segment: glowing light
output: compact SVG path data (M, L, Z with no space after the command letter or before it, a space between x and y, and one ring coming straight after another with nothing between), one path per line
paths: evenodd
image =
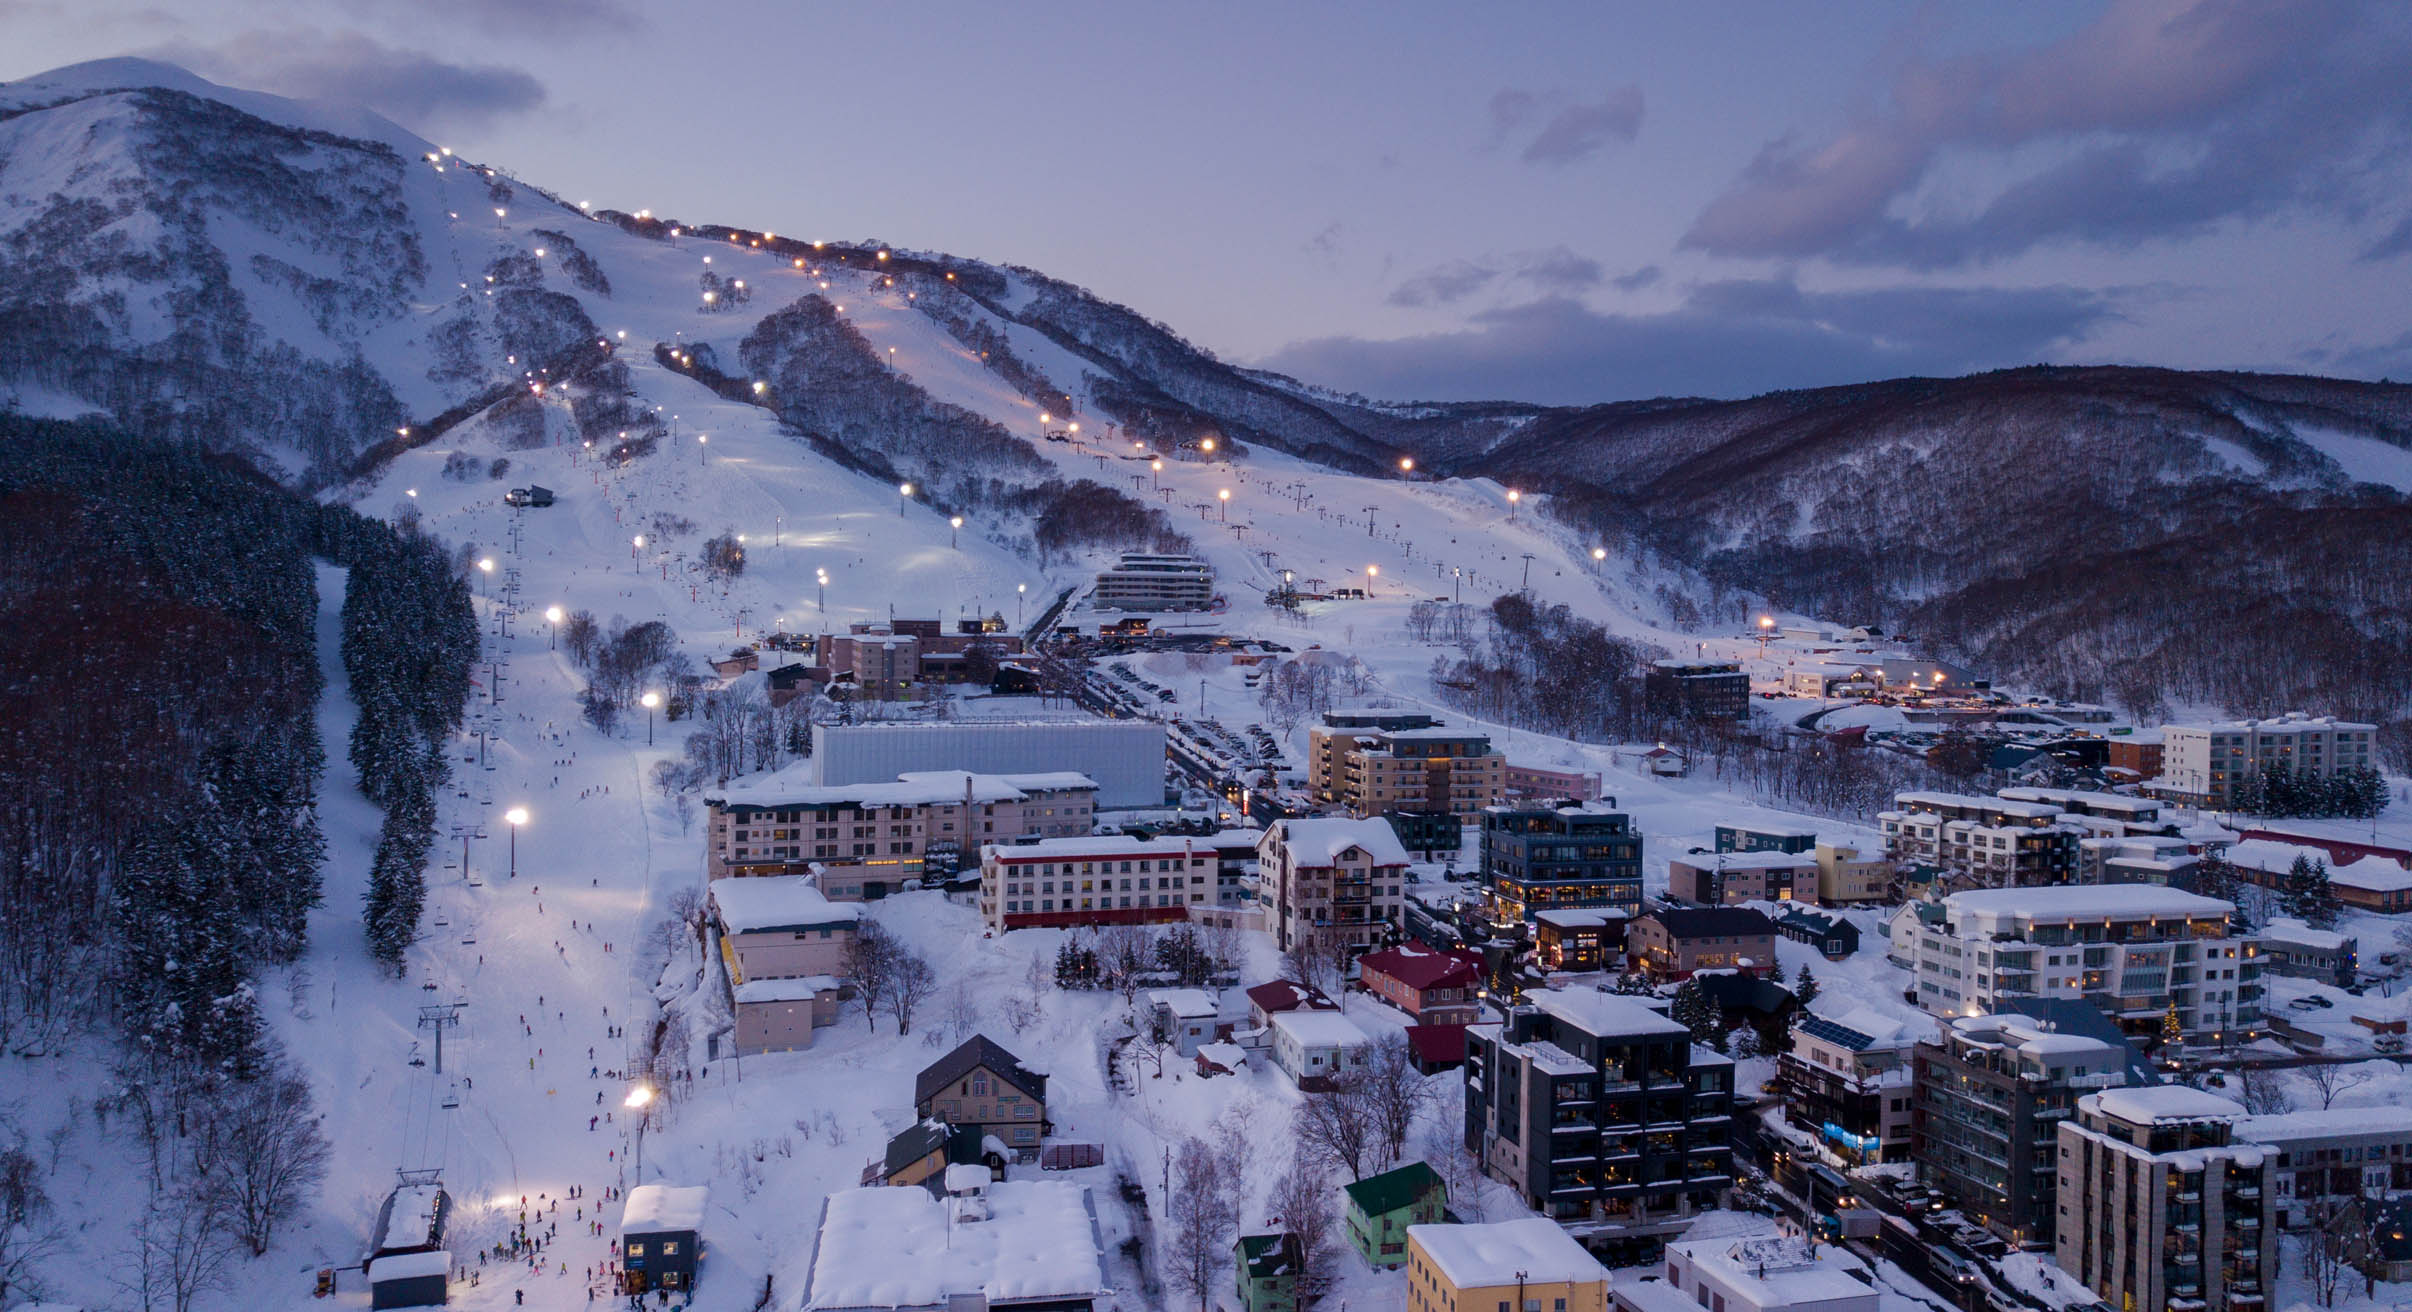
M649 710L656 708L661 704L661 696L659 692L649 690L640 696L640 704Z
M481 572L491 574L495 567L495 561L490 557L479 559L477 566Z
M505 813L504 818L506 822L514 826L525 825L529 819L529 812L523 807L513 807Z
M899 490L901 495L910 498L914 493L914 485L910 482L904 482L899 485Z
M654 1092L650 1087L641 1085L631 1090L624 1101L625 1106L632 1109L639 1109L648 1105L654 1099ZM648 694L649 699L654 695Z
M558 624L564 619L564 612L560 606L556 605L547 608L543 615L549 623Z

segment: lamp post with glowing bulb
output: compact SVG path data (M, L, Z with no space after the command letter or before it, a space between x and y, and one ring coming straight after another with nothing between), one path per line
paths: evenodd
M1228 509L1232 494L1230 489L1225 488L1218 491L1218 499L1220 503L1221 520L1228 523Z
M1416 463L1412 457L1401 457L1398 464L1403 477L1411 478Z
M1017 588L1017 629L1021 628L1023 621L1024 604L1026 597L1027 583L1018 583Z
M1604 547L1594 547L1591 551L1591 557L1596 564L1604 563L1607 553Z
M632 536L632 566L632 570L641 571L641 553L645 539L641 533Z
M1161 490L1161 481L1160 477L1163 467L1163 462L1161 458L1153 458L1151 462L1151 483L1156 490Z
M504 818L510 827L510 841L509 878L515 878L516 870L516 836L521 826L529 821L529 812L523 807L513 807L505 813Z
M1521 490L1511 489L1505 494L1511 508L1511 522L1515 521L1521 497Z
M661 696L657 691L647 690L640 698L641 705L648 711L648 746L654 743L654 712L661 703Z
M959 531L963 524L963 518L958 515L950 517L950 548L955 548L959 546Z
M555 605L546 609L544 616L548 623L548 650L557 649L557 627L564 617L561 606Z
M1367 571L1368 582L1367 595L1369 600L1374 597L1379 573L1379 566L1369 564Z
M820 613L826 613L825 596L829 578L825 568L818 570L816 579L817 591L817 608Z
M699 453L699 466L706 463L708 440L708 434L698 433L697 438Z
M914 486L910 481L899 484L900 499L898 512L900 519L904 515L906 505L910 502L914 492Z
M1765 650L1771 637L1774 624L1772 617L1763 615L1758 619L1759 635L1763 651Z
M649 1126L650 1108L656 1097L655 1092L650 1085L640 1083L631 1089L624 1101L624 1107L638 1112L640 1117L636 1139L636 1171L638 1184L642 1185L642 1148L645 1131Z
M481 559L476 563L481 575L481 596L486 595L488 584L495 567L495 562L490 556Z

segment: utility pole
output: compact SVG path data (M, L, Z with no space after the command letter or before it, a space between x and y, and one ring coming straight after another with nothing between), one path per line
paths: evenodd
M1368 516L1368 536L1372 537L1375 533L1375 523L1374 514L1378 507L1370 505L1362 508Z
M1520 584L1520 591L1529 591L1529 571L1531 562L1534 558L1533 553L1522 553L1523 569L1522 580Z

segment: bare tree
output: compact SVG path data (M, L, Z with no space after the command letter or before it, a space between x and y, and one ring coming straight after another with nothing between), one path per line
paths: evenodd
M1434 1092L1431 1082L1415 1067L1405 1032L1398 1029L1376 1044L1362 1073L1356 1077L1379 1136L1382 1163L1396 1163L1403 1157L1408 1139L1421 1112L1431 1105Z
M1220 1289L1237 1221L1238 1181L1232 1177L1222 1156L1210 1143L1192 1136L1176 1149L1171 1196L1164 1201L1164 1214L1172 1229L1166 1266L1175 1287L1196 1297L1200 1312L1206 1311L1215 1292Z
M847 952L847 971L863 1007L867 1025L876 1030L876 1011L889 999L899 947L895 940L875 921L864 919L857 922L854 939Z
M976 1000L968 980L958 979L945 993L942 1019L946 1035L949 1040L958 1042L971 1036L977 1030L979 1015Z
M2239 1100L2249 1113L2255 1115L2281 1114L2291 1110L2291 1099L2278 1072L2265 1068L2247 1068L2240 1073Z
M2374 1078L2369 1072L2352 1070L2343 1065L2323 1063L2305 1069L2319 1095L2321 1110L2331 1110L2337 1097L2370 1082Z
M1045 962L1035 956L1030 961L1021 985L1005 999L1005 1017L1008 1027L1017 1035L1024 1033L1043 1016L1043 999L1054 985Z
M245 1084L233 1084L197 1108L194 1158L201 1185L256 1257L267 1252L276 1224L292 1215L325 1178L332 1150L321 1131L307 1082L289 1073L280 1073Z
M1283 953L1280 968L1282 978L1329 993L1337 990L1345 974L1347 949L1333 934L1304 928Z
M1304 1143L1293 1144L1293 1156L1283 1175L1277 1179L1267 1200L1269 1222L1297 1238L1298 1250L1293 1309L1301 1309L1327 1291L1336 1275L1342 1252L1336 1233L1338 1219L1334 1195L1336 1191L1326 1165Z
M1482 1222L1485 1210L1481 1198L1482 1174L1479 1160L1465 1142L1463 1088L1461 1081L1449 1080L1435 1093L1435 1115L1421 1139L1422 1156L1441 1178L1453 1211L1469 1221Z
M0 1302L7 1302L12 1294L31 1294L38 1300L40 1293L30 1280L35 1269L56 1250L64 1235L48 1218L51 1208L40 1167L21 1135L16 1142L0 1150Z
M2310 1225L2303 1238L2304 1273L2316 1301L2323 1307L2334 1307L2342 1276L2356 1255L2355 1232L2361 1225L2362 1209L2357 1205L2324 1198L2314 1202L2309 1212Z
M889 985L889 995L892 1011L897 1022L899 1036L909 1033L914 1012L935 986L935 973L926 959L899 944L896 948Z
M1346 1172L1350 1181L1362 1178L1364 1167L1379 1145L1380 1129L1359 1075L1353 1073L1336 1076L1329 1091L1306 1093L1295 1117L1294 1132L1299 1142L1327 1163Z
M115 1280L146 1311L164 1306L172 1312L190 1312L201 1295L223 1288L234 1249L223 1241L215 1211L200 1189L155 1188L138 1214L130 1248Z

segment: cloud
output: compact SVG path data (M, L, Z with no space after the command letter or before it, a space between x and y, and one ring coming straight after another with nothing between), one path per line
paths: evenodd
M358 15L401 16L416 24L431 18L465 21L486 30L517 35L538 35L554 37L590 35L599 29L627 29L641 25L640 11L620 0L413 0L409 5L396 5L387 0L345 0L345 8Z
M1599 285L1605 277L1601 264L1562 245L1544 250L1448 261L1408 277L1385 298L1392 305L1415 308L1454 305L1484 289L1516 281L1537 292L1576 293Z
M2115 0L2094 22L2056 42L2022 51L1901 60L1883 100L1822 139L1788 134L1767 143L1733 183L1699 212L1681 245L1730 256L1825 256L1861 263L1937 268L2012 256L2048 242L2083 242L2116 248L2196 233L2216 224L2300 212L2354 216L2402 184L2401 152L2412 138L2412 99L2402 93L2400 69L2412 55L2412 27L2398 14L2336 0Z
M1559 111L1527 145L1521 156L1526 162L1565 165L1585 158L1611 142L1630 142L1638 135L1644 116L1643 96L1637 85L1614 89L1596 104L1575 104Z
M1496 149L1524 130L1546 108L1555 107L1555 111L1519 152L1524 162L1563 166L1586 158L1612 142L1631 142L1638 134L1645 116L1644 98L1639 86L1628 85L1609 90L1595 103L1571 103L1565 92L1538 93L1514 88L1497 91L1488 103L1489 147Z
M1640 267L1610 280L1612 285L1619 290L1629 292L1644 290L1659 283L1664 275L1660 266L1653 264Z
M388 47L358 32L254 31L212 45L176 44L158 54L222 82L305 99L344 101L365 105L405 125L422 131L477 129L498 118L539 108L547 97L542 84L524 71L492 65L453 64L422 53Z
M2358 259L2365 262L2385 260L2412 254L2412 215L2406 215L2392 230L2363 252Z
M1516 399L1567 405L1663 395L1742 396L1779 388L1827 385L1909 374L1950 375L2058 358L2119 315L2116 294L2066 287L2011 289L1905 289L1836 292L1806 291L1786 278L1717 282L1694 287L1680 307L1660 313L1632 315L1595 312L1568 296L1552 295L1475 314L1463 329L1393 340L1334 337L1292 343L1262 363L1285 374L1376 396L1433 400Z

